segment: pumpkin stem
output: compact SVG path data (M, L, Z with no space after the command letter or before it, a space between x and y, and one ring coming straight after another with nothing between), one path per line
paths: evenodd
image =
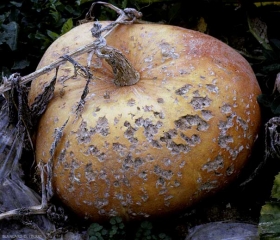
M103 46L99 51L96 51L97 56L105 59L106 61L112 68L115 79L114 80L114 84L117 86L129 86L137 83L140 79L140 75L131 64L123 54L118 50L112 47L107 46Z
M114 82L116 86L129 86L137 83L140 79L140 75L131 64L123 54L118 50L112 47L107 45L105 37L100 34L105 30L103 29L110 30L113 28L114 24L111 24L110 28L106 27L102 28L102 25L98 21L94 22L91 30L92 36L96 38L94 42L96 46L94 52L97 56L106 60L106 61L112 68L115 79Z

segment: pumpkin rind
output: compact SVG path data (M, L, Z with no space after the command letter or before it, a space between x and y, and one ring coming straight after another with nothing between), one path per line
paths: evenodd
M81 117L75 120L75 109L87 80L79 76L72 78L73 68L70 62L60 66L54 96L39 123L36 140L36 158L45 162L49 159L51 145L54 140L55 128L60 128L69 117L69 121L64 130L63 136L56 149L54 163L54 189L59 198L79 215L95 220L101 220L117 215L129 220L165 214L183 209L224 187L235 179L248 159L260 125L260 111L256 98L261 93L256 78L248 62L233 49L213 37L197 32L173 26L150 24L120 26L107 37L107 44L121 51L140 74L140 81L133 86L118 87L113 84L113 75L110 66L103 60L94 57L91 70L94 77L90 84L85 106ZM75 28L58 39L47 50L38 67L46 66L61 56L93 41L90 31L93 23L86 23ZM29 97L30 104L42 90L44 85L51 80L54 75L53 71L33 81ZM87 55L82 55L74 59L83 65L87 65Z

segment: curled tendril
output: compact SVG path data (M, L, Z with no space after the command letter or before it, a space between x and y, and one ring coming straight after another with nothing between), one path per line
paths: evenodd
M98 20L94 22L93 25L92 29L91 30L92 36L96 38L100 38L101 36L102 31L101 30L102 26L99 22Z

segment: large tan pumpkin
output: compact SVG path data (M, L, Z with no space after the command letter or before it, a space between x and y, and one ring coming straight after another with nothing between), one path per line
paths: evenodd
M76 120L75 110L87 80L80 76L73 78L73 66L68 62L60 67L54 96L40 121L37 134L36 147L37 161L46 161L51 157L49 152L54 139L55 129L61 127L69 119L55 153L53 182L56 195L68 206L81 216L95 220L102 220L118 215L127 220L161 215L184 209L189 206L226 186L236 178L248 159L257 136L260 120L260 110L256 99L260 89L249 63L233 49L213 37L193 31L173 26L146 24L118 26L107 38L107 43L122 52L140 74L140 80L136 85L121 87L114 86L111 67L103 60L94 57L91 70L94 76L90 84L85 106L81 117ZM75 28L54 42L45 53L38 67L46 66L61 56L93 41L91 34L92 23L87 23ZM29 99L31 104L44 87L55 75L53 71L33 81ZM83 65L87 65L87 54L74 58Z

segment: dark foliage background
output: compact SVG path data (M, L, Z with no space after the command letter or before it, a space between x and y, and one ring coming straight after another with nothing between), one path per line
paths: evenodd
M264 124L273 117L278 117L280 113L280 76L279 78L279 91L275 82L280 71L280 32L279 28L280 16L280 2L257 1L251 0L195 0L189 1L181 0L109 0L109 2L121 8L133 7L142 12L144 20L175 25L200 31L215 37L226 43L241 53L250 63L257 77L263 93L258 99L262 107L263 115L263 125L257 145L252 155L252 160L238 181L228 189L203 203L197 207L176 218L172 223L158 223L169 233L179 239L183 238L186 227L211 221L224 220L238 220L258 223L260 215L261 208L270 198L274 177L280 170L279 158L270 155L265 164L251 182L240 188L240 184L247 179L264 159L265 153L265 139ZM84 19L85 15L93 1L87 0L19 0L12 1L1 0L0 5L0 71L2 76L7 76L13 72L20 72L22 76L34 71L44 52L53 41L77 25ZM116 14L112 11L98 6L94 11L95 15L98 20L116 19ZM254 25L255 29L250 28L250 24Z

